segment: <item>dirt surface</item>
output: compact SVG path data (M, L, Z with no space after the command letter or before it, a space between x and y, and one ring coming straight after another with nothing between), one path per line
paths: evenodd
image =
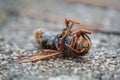
M61 32L65 25L64 22L64 18L73 19L80 21L82 23L90 24L95 24L99 25L101 29L108 29L120 31L120 26L119 28L120 22L120 11L116 9L110 8L97 7L89 5L86 5L78 3L70 3L63 0L43 0L45 1L39 0L35 0L30 7L22 8L18 10L14 9L10 11L8 11L9 13L8 17L1 23L0 24L0 80L74 80L107 80L119 80L120 78L120 35L97 33L93 32L90 36L90 37L92 41L92 46L90 51L88 55L82 57L74 58L58 58L44 61L40 61L35 63L28 62L30 63L20 63L16 61L14 61L18 58L15 56L22 55L30 55L40 51L39 47L35 40L34 35L34 30L41 28L46 29L46 31L49 31L57 33ZM35 16L33 15L36 14ZM41 15L36 15L39 14Z

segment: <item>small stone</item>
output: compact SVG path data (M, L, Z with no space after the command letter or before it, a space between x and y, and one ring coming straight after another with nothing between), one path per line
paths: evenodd
M74 80L72 79L76 80L79 80L79 76L73 75L59 75L61 76L51 77L47 79L50 80Z

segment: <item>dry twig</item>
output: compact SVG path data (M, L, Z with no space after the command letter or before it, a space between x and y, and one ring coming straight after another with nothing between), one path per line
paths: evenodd
M106 0L63 0L65 1L73 3L79 3L86 4L94 6L105 7L107 8L110 7L120 10L120 2L115 1L113 0L114 1Z
M65 19L63 18L62 17L50 14L46 14L42 12L37 13L23 12L20 14L23 16L30 17L36 19L40 19L49 21L53 22L62 23L62 21ZM100 25L96 24L92 24L80 23L79 27L80 26L82 28L87 29L92 31L97 32L108 34L111 34L120 35L120 31L109 30L105 30L100 28Z

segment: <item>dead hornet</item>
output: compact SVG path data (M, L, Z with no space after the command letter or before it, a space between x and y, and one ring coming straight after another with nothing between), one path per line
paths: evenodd
M55 35L48 32L46 32L41 29L36 30L35 33L35 37L37 42L40 46L42 49L42 51L38 53L34 54L30 56L19 56L19 58L24 60L25 58L28 60L24 62L32 61L30 62L36 62L36 61L48 59L53 58L60 56L82 56L88 53L90 49L91 45L91 41L88 35L86 34L91 34L91 32L87 30L81 29L78 30L74 32L71 31L73 30L71 30L74 24L80 24L79 22L71 20L65 19L66 28L63 29L62 33L58 34ZM49 54L44 54L47 53Z

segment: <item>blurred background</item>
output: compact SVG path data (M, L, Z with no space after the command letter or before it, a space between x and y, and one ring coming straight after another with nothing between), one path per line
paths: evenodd
M95 80L119 80L120 78L120 23L120 0L0 0L0 79L7 80L62 80L73 80L71 79L78 80L90 80L88 79ZM39 28L42 28L46 30L46 31L50 31L56 33L60 33L65 26L64 20L65 18L75 20L80 22L80 25L75 25L74 29L78 29L80 28L87 29L91 31L92 31L92 35L89 35L92 41L92 46L90 51L88 55L83 58L73 58L75 59L69 58L65 59L61 58L53 59L48 61L44 61L36 63L20 63L20 64L10 59L20 55L30 55L39 52L40 50L37 43L36 42L34 36L34 31ZM50 78L58 75L68 75L66 76L61 76L57 78ZM118 35L113 35L116 31ZM108 32L111 34L102 34ZM100 29L99 34L97 30L97 29Z
M34 30L42 27L43 28L51 30L58 32L65 26L64 23L64 18L66 18L76 20L80 22L82 26L83 25L87 27L86 28L90 29L95 28L99 28L105 30L105 29L112 30L110 29L119 31L120 29L119 25L120 25L120 2L119 0L101 0L103 1L97 0L55 0L13 0L0 0L0 34L7 40L11 42L12 41L23 45L23 43L28 41L29 36L33 36L32 33ZM28 38L25 40L23 39Z

